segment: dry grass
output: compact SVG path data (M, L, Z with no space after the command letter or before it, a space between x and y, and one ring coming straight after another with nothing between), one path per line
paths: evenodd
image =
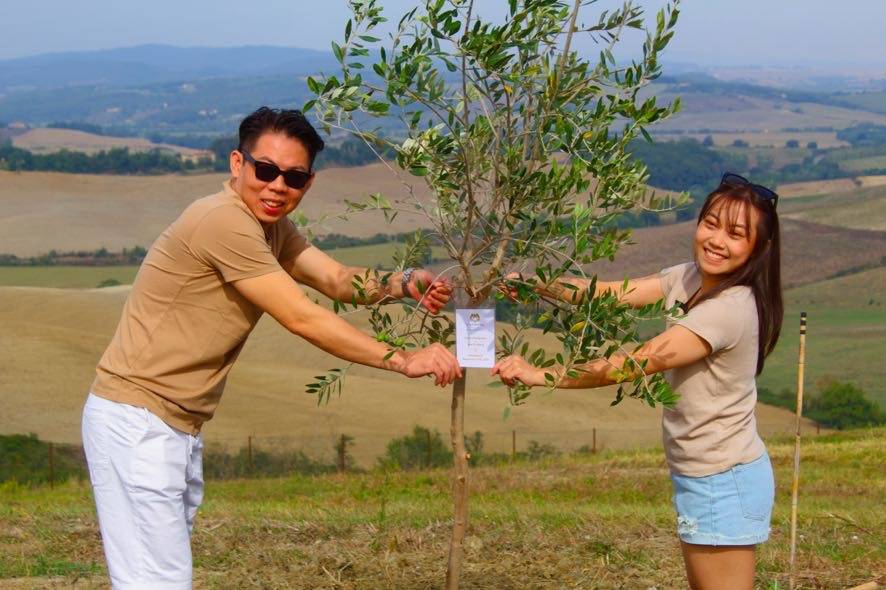
M435 389L427 380L409 380L394 374L358 367L349 374L343 398L317 408L315 398L302 392L314 375L342 363L287 332L268 317L259 323L232 372L217 416L205 427L206 439L235 449L245 446L248 435L256 436L256 447L272 444L300 448L313 457L331 461L334 441L342 432L356 437L355 456L362 465L371 465L392 438L410 432L416 423L446 433L449 422L449 390ZM97 362L114 331L127 289L69 290L0 287L0 398L5 402L0 417L0 433L35 433L45 440L78 443L80 436L80 414ZM520 450L533 439L569 451L592 443L592 428L598 428L598 445L605 448L655 445L660 440L660 413L630 399L611 409L612 389L535 394L528 405L515 408L507 422L501 416L507 404L503 389L487 387L491 380L481 369L470 372L466 430L484 432L489 451L510 451L512 430L516 430ZM789 430L792 419L788 411L760 405L758 417L766 432ZM366 328L365 313L347 316L359 327Z
M862 176L851 178L798 182L779 185L776 190L781 198L803 197L828 194L842 194L848 198L861 189L886 185L886 176L882 175L875 176Z
M193 539L197 589L280 588L425 590L442 587L451 513L448 470L221 482L209 482ZM685 588L685 579L674 528L667 471L660 450L647 450L554 458L543 462L474 469L471 475L470 517L462 589L528 589ZM883 576L886 566L883 531L886 520L881 504L886 485L882 467L886 454L882 430L804 439L798 550L798 588L842 589ZM0 486L0 579L0 588L104 588L103 562L89 487L72 481L54 490ZM776 473L777 489L772 538L758 550L758 589L784 588L787 583L792 442L768 441Z
M78 130L47 128L35 128L13 138L13 146L39 154L57 152L64 149L71 151L90 153L117 148L127 148L134 152L157 149L180 154L184 157L193 158L212 154L206 151L168 144L160 144L154 143L147 139L138 137L117 137L98 135Z
M22 256L40 255L49 251L92 250L105 247L113 251L136 245L147 247L193 200L219 191L228 174L210 174L141 176L110 176L33 172L16 172L0 171L0 205L5 213L0 220L0 252ZM319 171L315 183L298 209L313 221L329 215L328 221L312 229L319 233L333 231L357 237L411 231L422 226L422 219L413 214L401 214L389 225L381 215L371 212L355 214L347 221L334 218L346 210L345 199L359 201L372 192L380 192L391 198L407 198L409 193L382 163L354 168L329 168ZM414 191L418 198L424 199L427 193L423 183L416 182Z

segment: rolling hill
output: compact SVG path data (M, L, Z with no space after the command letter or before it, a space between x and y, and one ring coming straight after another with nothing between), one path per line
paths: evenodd
M793 219L782 219L782 278L786 288L813 283L858 270L883 265L886 254L886 232L850 229ZM648 275L673 264L691 259L692 238L695 226L694 221L641 229L633 232L633 244L620 250L614 262L600 261L590 269L604 278L616 279Z
M314 398L303 393L304 386L316 373L340 364L265 319L258 326L232 375L219 414L206 428L207 441L238 449L251 434L257 447L274 444L296 446L315 456L330 456L334 437L342 432L357 437L356 457L366 465L382 452L387 442L421 424L444 432L448 426L448 396L426 383L360 368L352 372L343 398L317 409ZM827 375L855 378L874 398L884 403L881 362L883 335L883 267L852 275L859 268L882 266L886 243L886 232L850 229L784 218L784 274L786 285L806 285L788 292L788 312L783 339L759 383L774 390L793 386L796 346L795 315L802 308L810 312L808 387ZM67 290L0 286L0 433L33 432L48 440L77 442L79 409L92 378L94 366L114 330L127 288ZM135 177L0 172L0 201L6 213L0 222L0 251L26 256L58 250L146 246L193 199L217 190L225 174ZM471 375L467 428L484 431L490 450L509 450L512 429L517 431L521 449L532 439L567 449L589 444L590 429L597 427L599 445L612 447L656 443L659 438L658 413L630 400L610 410L611 392L563 392L535 397L504 423L501 416L506 403L502 390L484 387L489 380L478 371ZM605 279L642 275L689 258L692 222L635 230L634 245L626 248L614 263L601 263L593 268ZM323 170L303 206L309 218L343 210L343 200L377 190L390 194L404 189L381 164L366 167ZM832 222L848 204L869 202L853 191L784 199L785 216L815 213ZM327 225L344 234L361 236L412 229L418 222L399 217L393 227L366 213L345 221L334 219ZM790 430L791 413L762 405L758 415L763 432ZM881 219L886 211L877 205L868 210L868 219ZM365 327L366 317L358 312L348 318ZM70 277L73 285L95 285L92 274L83 284Z
M197 158L201 156L212 155L208 152L174 145L154 143L145 138L135 137L122 138L95 134L77 130L49 128L35 128L14 137L11 142L15 147L27 150L36 154L44 154L64 150L82 152L91 154L116 148L128 148L131 152L148 151L156 149L168 152L181 154L185 158Z
M857 188L851 192L837 192L802 198L793 199L787 202L783 216L788 218L854 229L886 231L886 186L870 185L866 188Z
M38 255L53 249L63 251L83 249L92 250L103 247L116 251L136 245L146 247L194 200L218 191L228 176L224 174L169 175L151 176L107 176L33 172L9 172L0 170L0 203L5 213L0 220L0 253L28 256ZM393 198L406 198L407 190L381 163L357 168L328 168L318 172L315 183L299 208L313 221L325 215L335 216L346 211L345 199L360 200L371 192L380 192ZM361 212L346 220L332 218L313 229L322 233L334 231L347 235L363 237L379 233L396 233L410 231L425 224L416 215L400 214L389 226L380 214ZM426 193L425 185L418 181L414 184L416 195L422 199Z
M806 384L808 395L813 395L821 384L831 379L854 382L862 388L871 399L886 407L886 370L882 360L886 350L886 268L882 266L875 269L810 284L785 292L785 319L779 343L769 358L758 384L775 392L787 389L792 392L796 390L796 374L798 349L799 313L805 311L808 315Z
M302 392L314 375L342 363L282 329L267 316L260 321L229 378L225 395L216 417L205 428L207 442L235 449L245 446L248 435L255 436L254 444L301 448L312 456L330 459L335 438L343 432L356 438L355 457L365 465L382 453L389 439L409 433L416 423L445 432L449 422L449 394L425 380L409 380L394 374L357 367L349 374L342 399L333 399L327 406L317 407L315 397ZM127 293L126 287L91 290L76 290L0 287L0 385L0 434L36 432L43 439L64 442L79 442L79 413L94 374L94 366L112 335ZM516 408L506 422L501 416L507 400L502 389L486 387L490 380L483 369L470 372L465 429L484 432L488 450L509 451L512 430L516 430L521 450L532 439L565 450L591 444L592 428L597 428L598 446L610 448L658 444L660 413L630 399L610 409L613 390L561 391L550 395L534 394L527 405ZM789 411L761 405L757 412L763 433L789 432L793 419ZM366 314L358 313L347 317L358 326L366 327Z

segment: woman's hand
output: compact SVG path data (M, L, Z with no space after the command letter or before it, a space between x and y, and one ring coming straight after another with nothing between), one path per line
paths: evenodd
M491 375L498 375L504 384L510 386L514 386L518 382L528 386L541 386L546 384L544 370L533 366L520 356L516 355L511 355L499 361L491 370Z

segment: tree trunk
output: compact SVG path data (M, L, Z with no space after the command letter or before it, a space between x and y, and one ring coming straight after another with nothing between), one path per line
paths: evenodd
M454 453L454 479L453 483L454 515L446 580L445 590L455 590L459 588L463 554L463 543L467 526L467 508L468 490L467 486L468 466L468 454L465 447L464 430L464 410L466 375L466 370L465 375L454 382L453 387L451 413L451 440Z

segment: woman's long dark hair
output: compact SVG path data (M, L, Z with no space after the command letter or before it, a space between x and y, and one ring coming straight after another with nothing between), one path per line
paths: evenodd
M745 264L723 279L716 287L693 303L692 307L732 287L741 285L750 286L755 299L758 315L759 336L758 355L756 374L762 373L765 359L774 348L779 338L784 313L780 267L780 234L778 217L774 202L759 197L750 185L733 185L724 183L708 195L699 213L698 220L699 225L715 205L722 204L722 221L735 226L738 207L741 203L745 204L745 227L750 228L752 206L759 212L754 248Z

